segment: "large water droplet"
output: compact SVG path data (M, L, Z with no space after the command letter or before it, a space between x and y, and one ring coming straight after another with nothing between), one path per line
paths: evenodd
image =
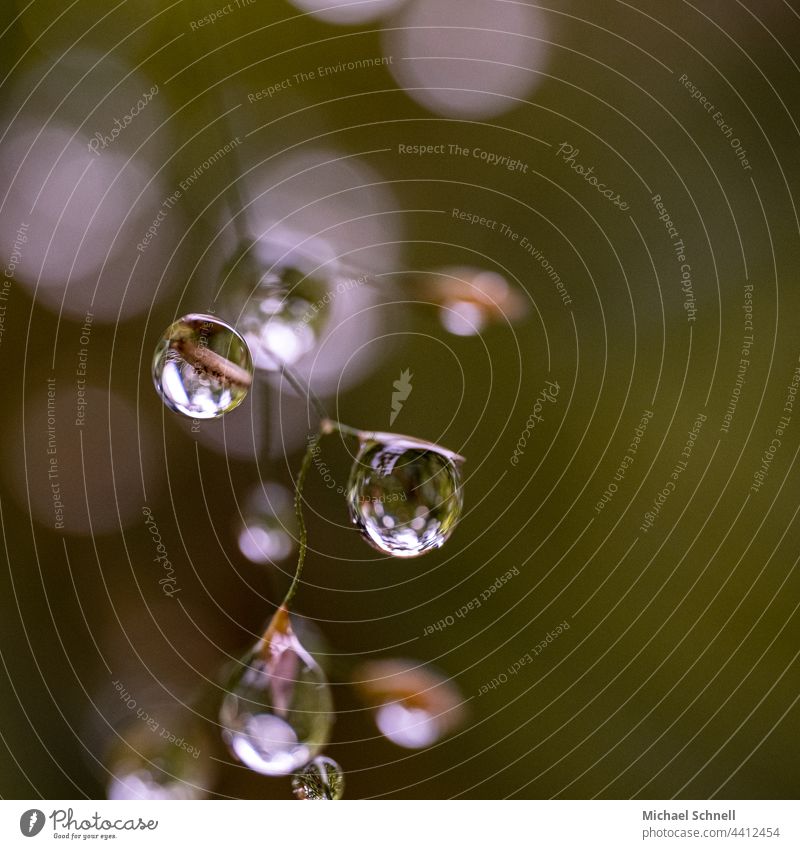
M214 419L233 409L243 401L251 387L253 367L249 350L241 336L228 325L212 316L199 314L189 314L173 323L165 332L155 351L152 369L154 384L164 402L170 409L196 419Z
M238 531L238 541L240 552L252 562L261 565L282 561L289 557L295 549L296 530L292 495L287 488L279 484L267 482L256 486L245 501Z
M208 757L211 749L208 737L202 729L199 722L188 721L182 734L176 733L176 726L153 726L154 721L134 719L123 731L106 756L105 761L108 771L107 798L111 800L136 799L202 799L208 796L214 776L213 761Z
M439 446L409 437L387 434L371 434L363 442L351 472L346 492L352 520L362 531L371 544L380 550L398 557L414 557L442 546L452 533L460 516L463 501L460 468L463 458Z
M338 800L343 798L344 790L344 774L338 763L332 759L324 756L319 756L312 761L294 775L292 781L293 792L297 799L306 800Z
M463 699L456 686L436 670L409 660L392 659L362 663L353 672L356 688L366 703L375 709L374 719L379 731L394 744L406 748L414 749L427 747L440 740L462 722L465 714Z
M314 758L327 741L332 723L332 702L329 687L319 666L303 647L293 632L287 610L281 606L276 613L263 637L241 661L241 667L230 682L220 710L220 722L223 728L223 736L232 753L249 768L266 775L285 775L293 772Z
M333 295L330 288L333 270L329 265L323 265L320 257L313 253L271 244L264 240L240 247L225 276L225 297L230 315L252 351L256 369L278 371L282 365L293 365L316 346L330 313L329 306Z

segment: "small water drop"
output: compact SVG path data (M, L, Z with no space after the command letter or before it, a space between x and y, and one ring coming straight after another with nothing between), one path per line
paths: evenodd
M247 345L240 335L228 325L212 316L199 314L189 314L174 322L165 332L155 351L152 368L155 387L165 404L172 410L194 419L214 419L235 408L244 400L252 383L253 365Z
M237 536L240 552L252 562L261 565L283 561L291 555L295 548L296 530L292 495L286 487L276 483L267 482L254 487L244 503Z
M318 756L295 774L292 780L292 786L295 797L301 800L339 800L343 798L344 790L344 774L338 763L332 759L324 756Z
M409 437L387 434L371 434L363 441L349 478L347 496L351 518L372 545L382 551L398 557L414 557L442 546L452 533L459 519L463 502L460 468L463 458L439 446Z
M241 667L230 682L220 710L220 722L223 728L223 736L232 753L249 768L264 775L287 775L312 760L327 742L332 722L332 703L329 686L320 667L300 643L293 631L287 609L281 606L276 613L261 640L241 661Z
M315 347L327 322L331 297L330 282L333 272L316 254L269 244L265 239L240 247L225 276L225 291L230 313L252 352L256 369L276 372L283 364L292 366Z

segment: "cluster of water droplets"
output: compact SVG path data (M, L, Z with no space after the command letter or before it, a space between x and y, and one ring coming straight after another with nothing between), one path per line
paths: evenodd
M271 371L294 362L315 345L325 320L325 285L308 273L290 265L264 267L264 260L245 252L236 264L243 286L250 284L250 296L236 323L242 333L211 315L187 314L168 328L156 349L152 373L158 393L169 408L192 418L216 418L240 405L251 385L254 365ZM338 763L320 754L329 738L333 720L331 692L322 669L296 636L287 606L280 606L259 642L242 658L227 685L219 714L222 736L233 755L248 768L268 776L291 775L293 792L298 799L341 799L345 779ZM415 557L441 547L454 531L463 507L461 472L462 457L435 444L395 433L363 433L345 492L351 518L374 548L398 558ZM396 745L418 749L438 741L453 727L460 712L459 697L440 680L420 675L418 666L389 661L387 667L368 667L359 690L372 709L378 730ZM111 756L110 798L197 798L206 794L210 779L184 751L144 746L139 749L123 748ZM290 492L275 483L257 487L245 502L238 534L240 551L255 563L283 560L293 552L296 533Z

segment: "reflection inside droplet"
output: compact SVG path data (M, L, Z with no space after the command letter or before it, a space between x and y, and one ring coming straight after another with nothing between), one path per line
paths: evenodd
M276 716L262 713L247 716L239 733L231 735L230 743L233 753L250 769L272 775L281 775L290 773L301 762L309 758L309 748L299 743L297 735L289 723Z

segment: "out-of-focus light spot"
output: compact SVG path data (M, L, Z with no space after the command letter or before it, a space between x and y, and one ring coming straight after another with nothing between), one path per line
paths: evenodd
M121 800L181 800L201 798L190 786L176 781L163 781L154 770L141 769L113 776L109 784L107 792L107 798L112 801Z
M168 192L156 173L156 162L164 160L163 133L152 133L164 117L156 84L123 64L80 50L77 56L44 63L19 77L1 117L8 128L0 152L0 181L8 190L0 215L0 255L15 256L14 279L36 294L36 300L52 310L80 320L91 311L96 321L113 321L139 313L149 305L158 287L162 293L172 285L172 279L159 280L173 247L170 238L180 220L180 209L162 210ZM158 233L141 246L156 219ZM24 226L26 241L20 246L18 235Z
M461 724L465 715L462 697L455 685L436 670L409 660L391 659L361 663L353 672L353 681L364 702L375 709L375 720L378 730L394 744L407 748L422 748L437 742Z
M254 169L249 182L249 191L252 201L248 207L247 226L255 237L305 248L303 241L313 242L313 250L319 250L316 244L323 242L335 256L343 258L344 264L373 271L384 271L399 259L397 240L402 238L401 228L402 216L397 214L398 204L393 192L381 174L363 158L357 158L341 150L321 148L280 157L280 161Z
M441 735L441 730L437 721L428 711L422 708L409 707L401 703L387 703L376 710L375 721L378 728L385 737L397 745L407 748L422 748L430 745L438 740Z
M108 772L107 798L113 800L160 800L201 799L207 797L216 771L214 761L208 755L209 739L199 720L187 712L185 716L149 705L146 713L150 720L168 718L173 721L168 725L158 725L158 734L149 722L134 718L128 721L111 745L104 758Z
M267 529L257 525L240 529L238 540L240 550L244 556L252 562L259 564L264 564L285 559L291 554L293 546L291 539L281 530Z
M486 323L485 315L482 309L477 305L468 301L461 301L457 300L443 306L440 311L441 322L447 331L455 335L464 336L476 335L481 332Z
M286 487L276 483L266 482L255 487L244 502L237 538L240 551L251 562L261 565L282 561L289 557L295 549L296 528L292 495Z
M432 301L439 304L439 317L444 328L455 335L466 336L479 334L489 323L512 322L525 318L529 310L528 300L499 273L474 268L457 266L440 269L434 275L421 278L415 286L421 300Z
M290 0L298 9L309 12L315 17L328 22L338 24L355 24L370 21L393 11L401 5L406 0Z
M382 333L388 313L377 308L390 285L377 275L398 268L403 232L397 199L378 171L364 160L335 149L320 148L285 156L253 168L248 181L248 203L245 224L247 231L273 253L272 244L279 244L289 260L294 255L316 255L320 274L330 274L328 302L313 304L327 315L314 345L295 362L294 371L321 397L353 387L380 366L381 357L375 355L374 345L364 354L371 342ZM307 423L307 398L297 400L277 373L268 379L272 387L282 384L285 391L280 403L267 404L272 413L270 427L274 456L301 444ZM226 301L227 281L219 297L225 304L225 315L236 327L242 307ZM253 292L258 281L253 279L249 290ZM402 308L394 307L393 316Z
M327 322L330 311L329 307L338 279L338 264L332 257L329 247L321 240L302 240L302 250L297 243L288 245L275 239L262 239L240 243L223 275L220 286L227 313L250 347L256 369L279 372L283 365L294 365L306 354L313 350Z
M385 52L395 58L389 69L412 98L431 111L442 116L478 119L495 116L521 105L515 98L528 98L542 79L538 72L545 69L549 57L548 32L544 13L526 4L493 2L486 0L411 0L384 33Z
M379 172L363 160L333 149L316 149L279 158L280 162L254 168L251 175L246 226L256 239L286 245L289 251L321 253L321 272L329 268L339 269L331 280L330 297L324 307L327 314L324 331L318 335L316 345L295 363L294 369L320 397L352 387L380 366L380 357L361 353L382 331L386 313L376 308L388 285L375 275L398 268L403 235L399 203ZM270 404L273 413L272 426L277 454L303 441L305 398L291 412L291 392L287 392L288 405ZM238 311L225 313L235 324ZM272 386L280 384L280 376L271 377Z

